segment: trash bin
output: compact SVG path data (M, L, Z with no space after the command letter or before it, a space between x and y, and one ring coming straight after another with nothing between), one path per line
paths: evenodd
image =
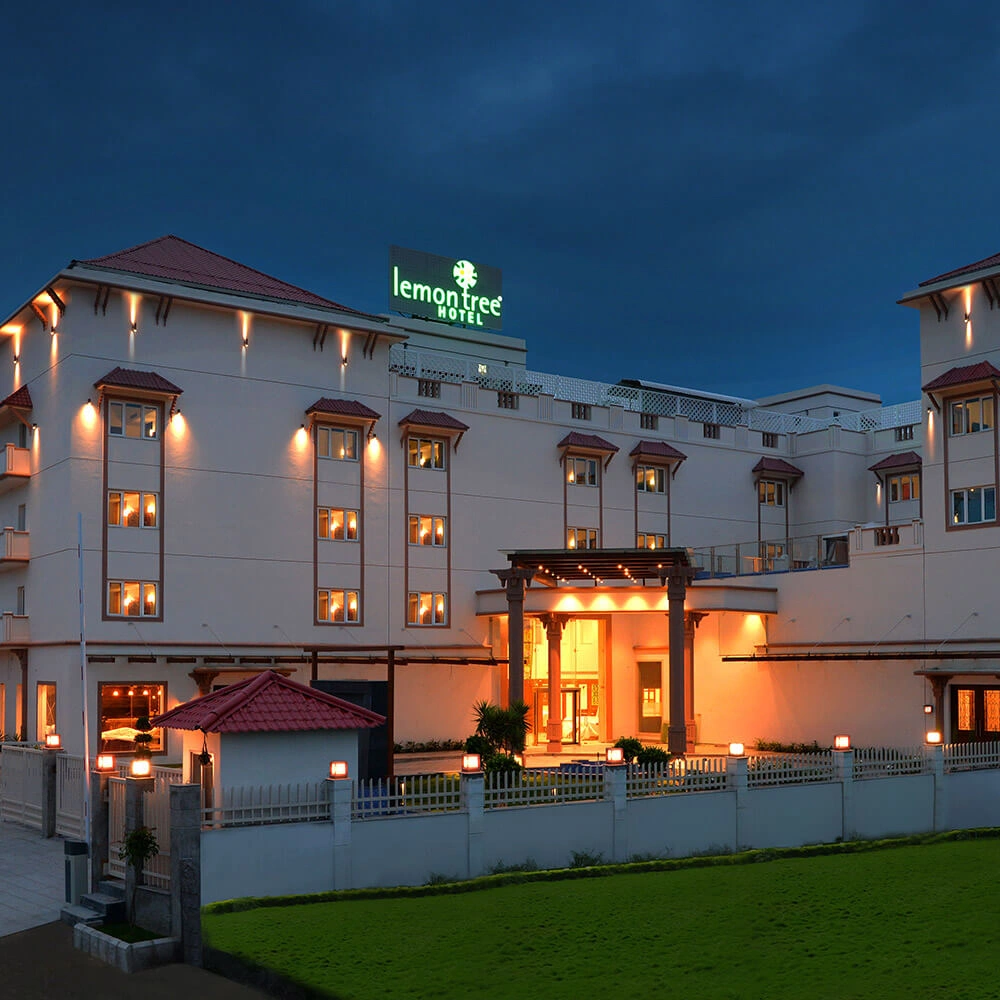
M88 869L89 857L88 846L85 841L67 840L64 843L65 884L65 899L68 904L79 905L81 898L88 890Z

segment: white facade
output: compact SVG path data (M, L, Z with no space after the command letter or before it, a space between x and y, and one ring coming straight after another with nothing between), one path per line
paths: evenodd
M100 735L195 696L199 690L278 663L308 683L311 667L302 647L340 643L346 663L319 662L320 678L384 679L386 668L366 646L403 645L395 690L395 740L455 739L469 734L472 704L506 693L506 614L492 570L506 566L506 551L586 545L631 549L639 542L692 548L695 563L715 572L761 575L696 582L686 607L709 613L696 629L693 718L699 743L763 738L829 741L834 731L852 727L855 741L912 743L925 729L926 683L913 671L942 664L919 655L944 647L988 652L994 643L995 514L975 532L946 530L956 490L997 487L996 427L950 439L946 466L940 399L881 408L872 395L825 385L754 403L695 391L564 378L527 369L524 341L398 317L370 317L318 302L282 298L269 286L240 291L131 272L122 265L74 262L2 326L0 396L27 386L32 404L0 406L8 474L0 478L0 604L5 665L0 665L0 730L33 738L55 725L71 753L82 749L76 515L82 513L91 752L108 745ZM573 612L562 642L570 739L613 739L625 733L659 734L666 715L667 633L663 590L559 587L558 600L532 587L526 613ZM991 312L982 287L943 289L944 299L971 298L972 323L959 303L940 322L929 298L919 296L924 383L953 367L1000 358L1000 313ZM525 694L541 714L546 690L544 632L528 627ZM183 391L105 383L117 368L154 375ZM671 445L684 459L659 462L629 456L641 442ZM378 419L312 409L320 400L350 401L374 411ZM796 662L730 662L767 644L767 652L804 654ZM871 465L914 450L925 464L872 474ZM601 454L558 444L575 431L614 446ZM992 399L996 386L988 379L953 391ZM809 659L824 651L860 654L850 661ZM916 654L910 659L863 659L895 649ZM171 733L162 750L179 759L181 738ZM140 602L140 615L123 614L129 596Z

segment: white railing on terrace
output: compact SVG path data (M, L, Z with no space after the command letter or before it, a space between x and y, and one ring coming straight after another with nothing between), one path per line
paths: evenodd
M214 790L215 805L201 810L203 829L288 823L331 821L331 805L325 781L256 786L245 786Z
M645 797L664 794L726 789L728 780L725 757L672 760L662 764L630 765L626 778L626 794L628 798Z
M856 431L880 430L921 423L920 401L913 401L860 412L842 413L837 417L819 418L750 406L701 396L583 379L533 371L491 360L477 360L435 351L412 348L404 344L393 344L389 353L389 370L416 378L456 383L471 382L487 389L531 395L548 394L559 400L602 406L620 406L629 411L669 417L682 416L694 421L746 427L770 433L786 434L819 431L833 425Z
M599 800L603 798L605 786L604 769L600 764L552 768L531 769L519 773L503 772L485 775L485 807L487 809L506 807Z
M356 783L352 812L354 819L367 819L388 816L431 812L456 811L461 807L461 785L457 775L441 773L411 775L391 779L383 778L362 780Z
M964 744L953 744L945 746L943 752L944 768L945 772L950 772L1000 768L1000 742L976 742Z
M854 749L853 779L858 780L912 774L921 774L929 770L930 765L922 746L908 748L888 748L880 747L860 748Z
M754 755L748 757L748 787L756 787L805 783L819 781L833 781L835 773L833 751L803 754L787 754L760 756Z

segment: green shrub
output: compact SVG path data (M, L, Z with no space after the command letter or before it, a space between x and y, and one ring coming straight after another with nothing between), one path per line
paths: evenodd
M488 774L499 773L518 773L524 770L523 766L510 754L502 753L491 753L490 755L482 759L483 770Z
M641 765L667 763L671 758L671 753L659 747L653 746L642 746L636 757L636 763Z
M627 763L632 763L643 749L642 743L637 738L631 737L621 737L614 743L614 747L623 749L624 758Z
M832 750L831 746L821 746L815 740L811 743L797 742L786 743L758 738L754 745L756 750L771 752L794 753L817 753Z
M475 753L480 755L483 760L493 755L495 751L493 747L485 736L474 734L466 739L464 745L463 749L465 753Z
M474 715L476 722L475 734L484 737L490 744L494 752L502 752L507 754L522 753L525 748L526 736L530 729L528 720L529 706L521 700L513 701L506 709L483 700L474 705Z
M538 865L533 859L529 858L523 862L512 864L506 864L501 860L499 860L487 870L490 875L525 872L533 872L538 870Z
M570 868L585 868L594 867L602 864L603 858L603 854L599 852L595 854L585 851L572 851Z

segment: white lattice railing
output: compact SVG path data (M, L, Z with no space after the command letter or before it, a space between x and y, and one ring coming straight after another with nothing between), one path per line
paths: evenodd
M331 820L331 810L326 782L303 782L257 786L241 786L215 790L213 806L202 809L202 828L213 828Z
M872 748L859 748L854 751L853 776L855 780L923 773L929 768L923 747L903 748L892 748L874 747Z
M485 808L550 804L603 799L605 785L603 769L600 765L582 766L578 768L546 768L532 769L521 772L504 772L485 775Z
M843 413L831 420L845 429L864 432L890 429L903 426L922 424L921 404L919 400L915 400L864 411Z
M945 772L951 772L984 769L1000 768L1000 742L980 742L976 743L954 744L945 746L943 750L944 768Z
M825 781L832 781L835 774L832 750L823 752L806 754L783 754L776 756L748 756L748 787L757 787Z
M461 806L460 780L456 774L435 774L411 775L390 779L385 778L361 780L356 784L352 813L355 819L367 819L386 816L458 810Z
M630 766L626 778L626 793L628 798L643 797L665 794L725 789L727 782L726 759L721 757L712 758L672 760L663 764L637 765Z

